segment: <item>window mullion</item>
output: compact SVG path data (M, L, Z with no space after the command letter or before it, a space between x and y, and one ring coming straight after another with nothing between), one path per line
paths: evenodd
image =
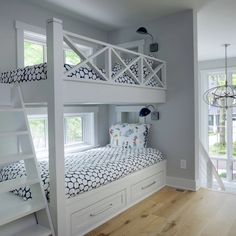
M227 179L228 181L232 181L232 170L231 166L233 155L233 121L232 116L233 118L232 112L233 114L233 110L232 108L228 108L227 111ZM229 85L232 85L232 73L228 74L229 81Z
M232 108L228 108L227 111L227 180L230 181L232 180L231 161L233 152L233 146L232 123Z

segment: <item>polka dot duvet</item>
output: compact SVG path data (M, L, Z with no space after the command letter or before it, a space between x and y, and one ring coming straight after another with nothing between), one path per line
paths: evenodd
M155 149L149 148L135 148L131 149L123 148L115 148L107 146L107 147L92 149L84 152L67 154L65 158L65 189L66 197L70 198L82 193L95 189L126 176L137 171L153 165L165 159L161 152ZM0 169L0 182L25 176L25 172L24 161L12 164ZM41 176L46 196L49 200L50 189L48 165L48 161L40 161L39 164L41 172ZM11 191L25 200L32 198L29 186Z
M18 69L0 73L0 83L4 83L8 84L17 83L46 80L47 78L47 63L43 63L41 64L32 66L28 66L24 68L18 68ZM80 67L73 72L68 75L68 78L87 80L100 81L104 81L104 78L97 73L97 72L92 69L88 67ZM120 84L138 84L129 74L125 72L119 77L114 79L114 82ZM114 78L117 74L122 68L121 64L116 64L112 70L112 77ZM138 77L138 63L136 63L130 67L131 71ZM148 82L146 86L153 87L159 87L157 82L154 78ZM144 78L146 78L150 73L145 65L143 68ZM73 67L68 64L64 64L64 72L68 71ZM100 72L105 75L106 73L105 69L100 69ZM126 64L130 63L130 60L125 60Z

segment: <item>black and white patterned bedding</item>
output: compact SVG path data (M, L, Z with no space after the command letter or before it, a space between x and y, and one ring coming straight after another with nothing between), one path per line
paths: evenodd
M155 149L147 148L134 149L120 148L104 147L102 148L98 148L83 152L77 153L72 153L65 156L65 187L66 197L70 198L77 195L91 190L107 184L137 171L153 165L165 159L161 152ZM0 182L21 177L25 175L25 170L23 161L21 162L15 163L1 169L0 170ZM48 161L40 161L39 163L41 171L41 176L46 196L49 200L50 185L49 182ZM29 186L12 191L17 195L21 196L24 200L31 199L31 194Z
M47 63L43 63L38 65L32 66L1 73L0 76L0 83L18 83L30 81L38 81L47 79ZM74 78L90 80L97 80L104 81L104 78L97 73L92 69L88 67L81 67L67 76L70 78ZM113 81L117 83L128 84L137 84L137 82L126 72ZM113 66L112 77L115 77L118 72L123 68L121 64L117 63ZM133 74L135 74L138 78L138 63L134 63L130 68ZM151 73L146 66L143 67L144 78L145 78ZM69 71L73 66L68 64L64 64L64 72ZM146 85L153 87L158 87L157 82L156 84L154 78L154 83L152 82ZM128 65L133 59L127 59L123 61ZM106 74L105 69L100 69L101 73ZM147 62L151 65L153 63L150 61Z

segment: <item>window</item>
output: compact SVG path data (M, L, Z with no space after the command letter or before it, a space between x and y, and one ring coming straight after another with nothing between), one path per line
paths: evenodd
M226 115L226 109L220 109L215 107L209 106L208 111L208 120L212 120L212 121L216 120L216 122L214 125L213 121L211 125L209 121L209 136L208 134L209 140L209 152L212 157L215 157L226 158L227 141L226 132L227 128ZM225 81L225 76L224 72L213 72L208 74L208 88L212 88L216 86L220 86L224 85Z
M46 117L29 116L29 123L33 140L34 145L36 152L39 151L43 151L47 149L48 148L48 144L47 123L47 117L45 116Z
M64 53L65 57L64 55L65 64L75 65L80 63L81 62L81 58L72 50L68 49L66 49L65 48Z
M84 148L89 146L94 145L94 113L79 113L75 114L65 114L64 119L64 142L66 151L71 151L76 150L83 147ZM31 132L36 153L38 158L44 158L48 156L48 120L46 115L29 115L28 118Z
M220 176L229 180L235 180L236 176L235 170L236 154L236 108L229 108L227 109L210 106L207 107L208 119L208 145L210 157L213 159L216 164L217 170ZM223 69L221 70L219 69L214 72L212 71L205 72L204 77L208 88L203 89L205 90L217 86L221 86L225 84L225 73ZM236 86L236 69L231 68L228 72L229 83L232 83L232 85Z
M214 116L213 115L209 115L209 117L207 118L209 118L208 122L209 126L213 126L214 124Z
M83 141L83 118L80 116L73 116L69 117L69 116L64 118L64 122L65 128L64 133L65 131L65 145L73 145L83 143L84 139Z
M38 34L31 32L25 31L24 34L24 66L30 66L46 62L47 57L46 52L47 54L46 43L46 37L43 35ZM81 58L72 50L65 44L64 45L64 63L66 64L75 65L81 62ZM77 46L81 51L84 55L88 56L92 54L93 50L92 47L84 46L86 45L81 45L77 44Z
M29 41L25 40L24 43L24 66L31 66L36 64L40 64L44 62L46 57L45 52L45 46L42 44Z

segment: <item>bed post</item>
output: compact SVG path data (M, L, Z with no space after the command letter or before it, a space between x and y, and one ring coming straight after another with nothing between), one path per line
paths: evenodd
M47 20L47 65L48 89L49 93L48 102L48 114L49 146L49 162L50 184L50 210L55 230L56 236L66 236L65 227L66 229L65 222L66 222L65 215L65 198L64 155L64 137L63 122L64 118L63 109L63 32L62 21L54 18Z

